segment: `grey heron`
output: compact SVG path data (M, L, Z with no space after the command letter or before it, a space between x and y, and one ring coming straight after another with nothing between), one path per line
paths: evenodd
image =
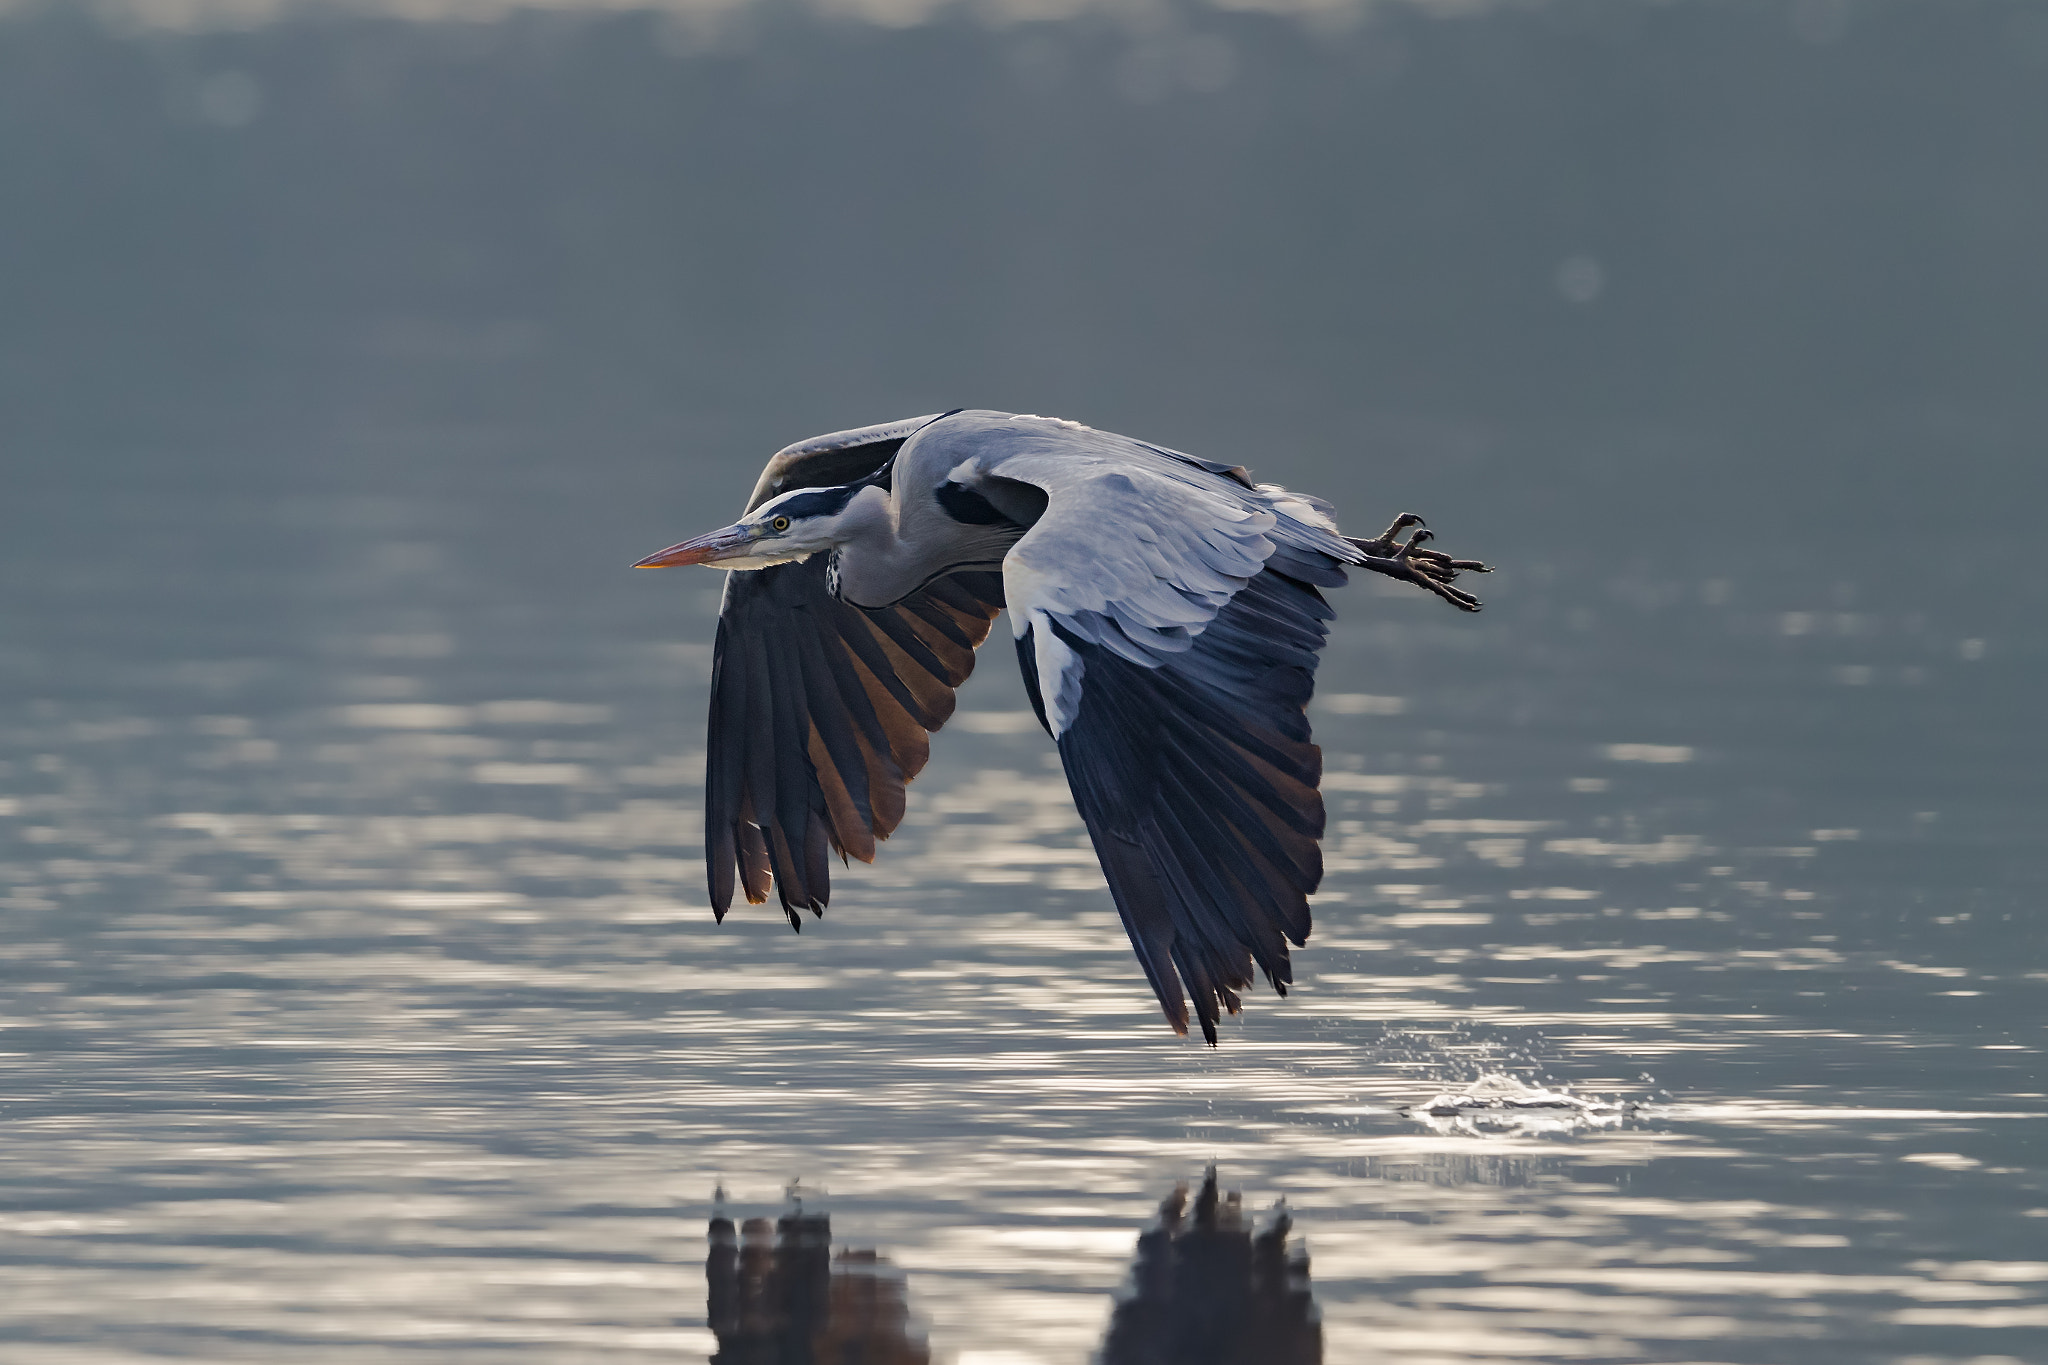
M1332 611L1321 594L1355 566L1405 580L1469 612L1481 604L1452 582L1486 566L1423 548L1431 533L1410 513L1370 541L1341 535L1326 501L1253 481L1245 470L1063 420L970 409L818 436L782 449L765 466L739 522L659 551L635 567L705 564L732 571L725 585L715 648L707 746L705 836L711 906L722 921L737 883L750 903L764 903L772 885L793 928L828 904L831 853L868 861L905 815L905 784L920 771L996 618L1007 611L1030 704L1056 747L1126 931L1169 1023L1185 1034L1189 1004L1212 1046L1221 1010L1238 1011L1254 962L1281 995L1292 979L1288 945L1304 945L1322 866L1321 756L1305 714Z

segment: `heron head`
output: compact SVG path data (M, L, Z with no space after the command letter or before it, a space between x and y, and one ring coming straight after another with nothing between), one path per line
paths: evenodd
M822 489L800 489L778 496L751 510L741 521L666 548L638 562L634 567L662 567L702 564L730 570L758 570L801 559L844 543L848 532L849 513L859 495L869 492L871 485L848 485ZM865 500L886 503L887 495L875 487Z

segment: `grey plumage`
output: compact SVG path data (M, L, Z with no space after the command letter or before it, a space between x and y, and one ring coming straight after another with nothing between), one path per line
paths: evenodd
M903 817L905 784L918 773L996 616L1006 610L1033 708L1055 742L1134 949L1170 1023L1185 1033L1192 1012L1212 1044L1221 1011L1236 1011L1254 963L1283 995L1322 872L1321 760L1304 715L1331 611L1322 594L1358 566L1408 580L1469 611L1480 605L1451 582L1481 565L1421 548L1429 533L1407 514L1375 540L1344 538L1321 500L1252 482L1246 471L1052 418L965 410L817 437L771 458L740 522L648 557L643 566L702 563L743 570L729 576L719 624L707 750L706 847L712 905L722 919L737 885L756 904L774 887L793 927L828 903L830 853L867 860Z

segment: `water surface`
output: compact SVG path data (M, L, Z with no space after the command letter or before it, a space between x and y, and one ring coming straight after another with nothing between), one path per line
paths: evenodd
M2042 128L2039 73L2009 13L1856 8L1836 37L1762 7L1674 5L1620 25L1618 5L1444 19L1400 12L1348 29L1189 10L1172 28L782 25L700 51L635 18L454 28L340 19L209 34L108 34L61 13L0 22L4 82L6 163L32 188L7 238L6 502L0 508L0 901L6 926L0 1341L22 1362L707 1360L717 1348L713 1220L829 1214L837 1292L895 1303L937 1358L986 1365L1115 1359L1177 1234L1160 1209L1214 1167L1241 1258L1282 1200L1329 1361L2018 1362L2048 1357L2039 689L2045 580L2025 556L2040 504L2039 324L2024 315L2048 193L2015 128ZM1161 1026L1005 647L986 654L895 838L796 936L766 907L713 924L701 892L698 792L716 577L625 572L638 555L728 518L767 450L804 434L962 402L1054 411L1190 448L1336 499L1354 532L1420 510L1453 550L1498 561L1477 619L1382 583L1344 589L1313 715L1328 767L1328 872L1289 1000L1258 992L1212 1052ZM1231 79L1130 84L1160 31L1229 42ZM1865 84L1888 79L1915 129L1877 120ZM1785 115L1763 138L1734 87Z

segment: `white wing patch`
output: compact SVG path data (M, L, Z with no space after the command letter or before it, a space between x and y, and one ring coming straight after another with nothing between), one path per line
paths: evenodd
M1056 741L1079 715L1085 668L1081 660L1066 643L1057 637L1045 612L1034 612L1033 617L1033 643L1042 704L1051 735Z

